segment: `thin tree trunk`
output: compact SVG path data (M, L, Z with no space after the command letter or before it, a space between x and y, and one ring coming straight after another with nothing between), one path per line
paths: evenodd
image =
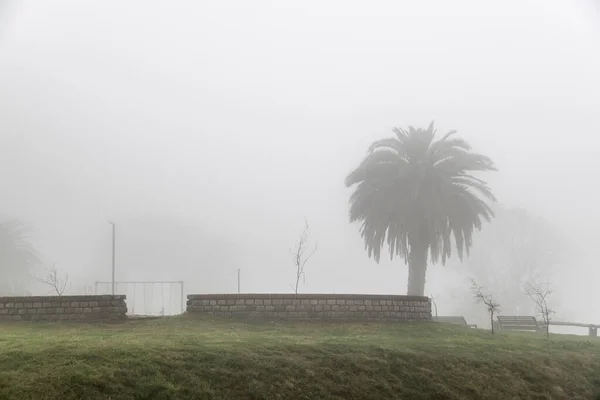
M427 266L427 246L423 246L418 244L412 244L410 247L408 285L407 294L414 296L424 296Z

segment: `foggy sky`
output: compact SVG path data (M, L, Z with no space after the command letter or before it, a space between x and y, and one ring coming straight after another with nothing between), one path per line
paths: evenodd
M347 202L350 191L343 187L344 176L360 161L372 140L391 135L392 126L425 126L434 119L440 132L455 129L479 151L491 156L501 171L485 176L502 204L524 207L580 239L581 253L570 268L599 277L592 269L598 254L593 246L600 231L600 192L594 183L600 169L599 146L600 64L598 16L589 0L479 2L475 1L318 1L89 2L57 1L18 2L0 35L0 211L35 223L36 239L47 260L91 280L110 278L110 218L123 230L131 220L145 215L198 226L197 238L189 241L203 247L213 240L221 245L197 270L157 244L147 251L163 257L153 265L135 266L134 248L120 242L119 277L133 279L184 279L201 291L235 290L237 268L243 269L243 291L288 291L294 274L289 251L302 230L305 215L309 220L320 250L307 266L307 282L302 291L404 293L408 271L401 260L376 264L367 258L356 226L347 223ZM442 290L445 273L441 267L430 267L427 292ZM160 227L155 227L157 237L169 237Z

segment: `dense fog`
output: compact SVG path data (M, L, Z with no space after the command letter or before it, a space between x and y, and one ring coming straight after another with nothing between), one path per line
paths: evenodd
M600 166L598 147L600 91L600 17L594 0L424 1L254 1L158 2L0 1L0 215L25 222L31 226L31 242L40 254L40 262L24 270L6 262L1 267L4 294L49 292L41 280L50 266L69 276L69 293L80 293L111 279L111 221L116 224L116 281L184 281L184 293L237 292L239 283L241 292L290 292L296 276L292 253L307 219L317 251L307 264L299 292L406 294L407 268L403 259L383 255L379 264L368 257L356 225L348 222L349 189L343 179L364 157L372 141L393 135L392 127L426 127L434 120L440 135L452 130L494 161L499 171L483 175L497 198L497 218L474 235L471 257L428 267L425 294L434 297L440 315L460 315L485 327L486 309L474 304L467 279L471 276L495 292L507 309L529 315L534 311L522 296L522 281L533 272L553 282L555 318L600 324L597 241L600 236L600 191L595 183Z

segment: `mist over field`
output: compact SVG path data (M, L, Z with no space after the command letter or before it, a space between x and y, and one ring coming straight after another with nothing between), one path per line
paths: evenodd
M360 163L373 141L394 135L391 128L426 127L434 120L438 138L451 130L494 161L498 171L482 176L497 197L496 218L473 234L472 254L461 263L455 253L445 265L428 265L425 295L434 297L440 315L460 315L485 327L487 315L484 306L473 304L468 281L471 276L495 293L508 311L529 315L535 312L521 290L523 281L533 274L553 282L556 319L600 324L599 282L600 192L595 182L600 169L598 108L600 104L600 21L597 2L581 0L479 2L474 0L409 2L313 1L142 2L0 1L0 215L30 224L31 242L41 256L25 270L8 261L0 264L4 294L47 294L48 288L39 279L51 265L69 276L71 294L111 280L112 241L110 220L116 224L116 281L183 281L185 293L237 292L239 279L241 292L291 292L296 277L292 253L307 220L318 249L307 264L299 292L406 294L408 269L402 257L391 259L385 248L379 263L368 257L357 223L348 222L348 201L352 191L343 180Z

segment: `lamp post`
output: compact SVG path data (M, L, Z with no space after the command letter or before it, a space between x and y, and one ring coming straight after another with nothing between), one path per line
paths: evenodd
M112 221L107 221L108 223L112 225L112 281L112 295L116 294L115 293L115 223L111 222Z

